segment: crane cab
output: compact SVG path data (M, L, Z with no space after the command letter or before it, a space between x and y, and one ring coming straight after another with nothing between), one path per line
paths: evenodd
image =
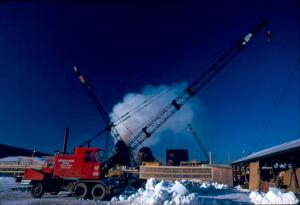
M82 147L78 147L74 149L74 154L69 155L65 154L61 155L59 154L54 157L53 172L53 177L76 179L87 179L91 180L96 179L100 179L101 175L101 163L99 155L99 148Z

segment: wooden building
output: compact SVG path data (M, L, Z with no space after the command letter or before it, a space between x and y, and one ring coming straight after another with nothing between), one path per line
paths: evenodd
M232 163L231 164L233 172L233 181L234 185L241 185L250 190L258 190L262 191L267 192L269 187L277 187L286 189L294 192L299 193L300 171L300 138L292 141L276 146L251 154Z

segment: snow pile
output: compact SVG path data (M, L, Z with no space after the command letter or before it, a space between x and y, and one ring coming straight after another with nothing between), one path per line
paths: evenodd
M11 177L0 177L0 192L4 192L9 191L17 185L15 178Z
M238 185L234 187L234 189L240 192L250 192L249 189L245 189L243 188L239 185Z
M221 190L227 190L227 185L220 184L216 183L211 183L190 181L182 180L184 181L167 182L162 180L152 179L154 178L148 180L145 186L145 189L140 188L137 192L132 194L128 196L122 195L113 198L112 201L126 201L124 200L130 201L131 204L136 205L162 205L160 204L167 205L175 205L179 204L183 205L188 204L198 204L203 200L200 200L200 194L208 193L222 192Z
M281 191L283 190L277 189L279 188L270 187L268 192L266 193L267 194L256 191L251 192L249 196L249 197L254 204L297 204L299 201L293 192L289 192L285 193Z

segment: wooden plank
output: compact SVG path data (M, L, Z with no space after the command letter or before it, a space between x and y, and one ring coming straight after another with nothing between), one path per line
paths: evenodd
M250 162L250 174L249 179L250 177L249 184L249 189L250 191L259 190L260 174L260 172L259 161L255 161L257 162Z
M149 167L145 166L141 166L140 169L140 178L147 179L151 178L155 178L167 180L171 180L192 179L199 179L203 180L208 181L212 179L212 175L211 168L209 167L189 167L169 166Z
M12 169L19 168L23 169L28 168L41 168L44 166L38 165L26 165L28 166L24 165L0 165L0 169L5 169L7 168Z
M17 176L23 175L24 173L25 168L31 168L39 170L41 170L43 166L39 165L24 165L8 164L4 164L0 165L0 173L3 174L11 174Z
M232 168L230 167L218 167L213 166L212 169L213 176L212 179L215 183L216 182L228 185L229 186L233 186L233 175Z

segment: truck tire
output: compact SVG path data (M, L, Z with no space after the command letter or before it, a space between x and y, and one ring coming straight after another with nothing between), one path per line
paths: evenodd
M75 185L73 193L74 197L79 198L86 198L88 193L88 188L86 184L84 183L79 183Z
M31 194L33 198L39 198L43 196L45 192L45 187L43 183L41 182L36 182L32 184L31 190Z
M100 200L100 201L104 199L106 195L106 190L105 185L101 184L103 183L97 183L99 184L95 184L92 189L91 194L93 199L96 200Z

